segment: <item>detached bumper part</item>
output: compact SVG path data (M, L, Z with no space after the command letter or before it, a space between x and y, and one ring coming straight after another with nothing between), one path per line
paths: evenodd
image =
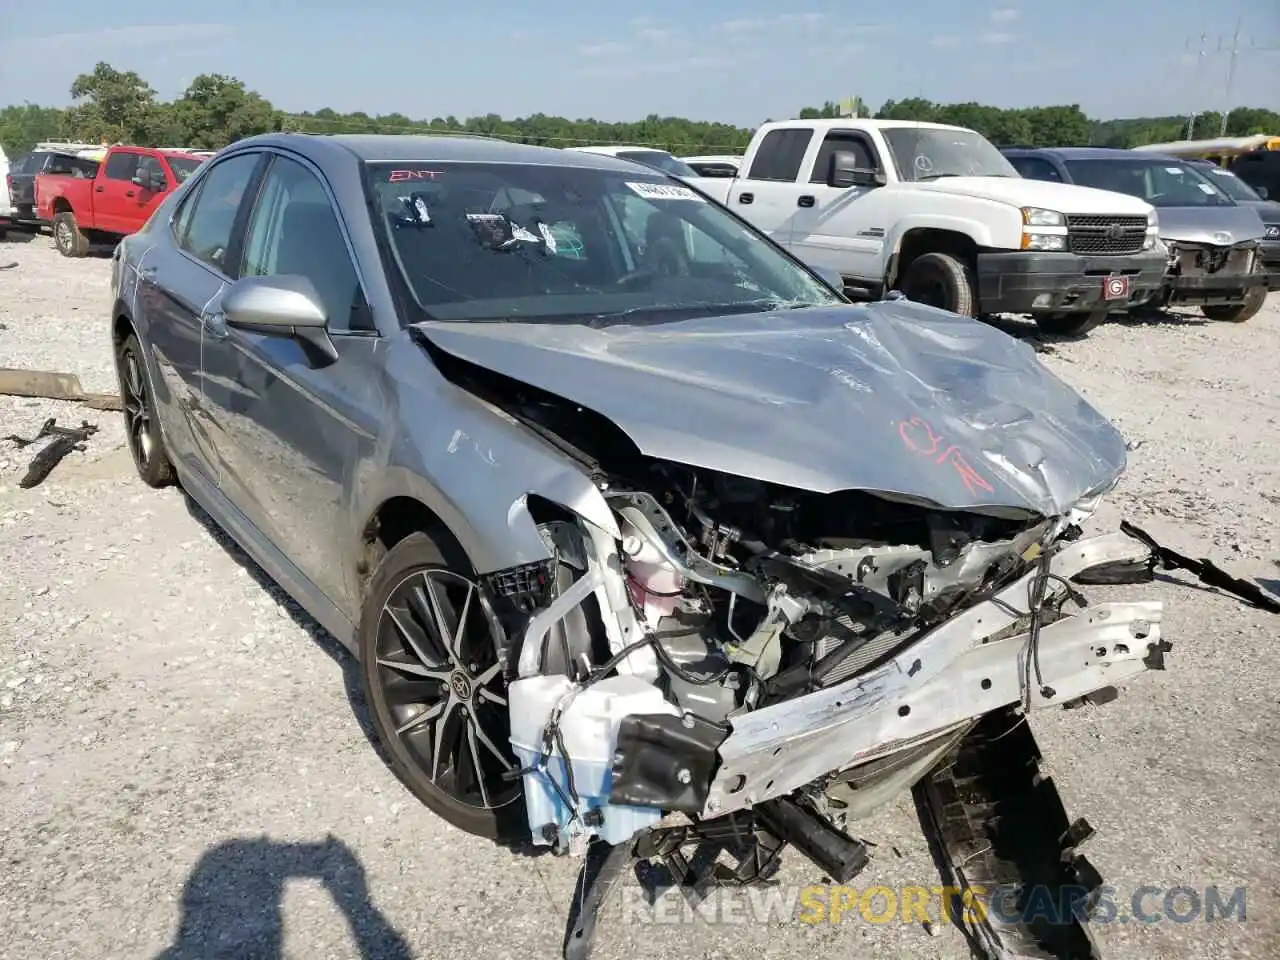
M1040 768L1041 756L1026 718L1009 709L989 713L965 737L952 757L915 786L913 794L921 824L945 884L960 894L948 911L964 930L976 952L990 960L1098 960L1100 953L1086 921L1103 878L1077 848L1093 834L1085 821L1071 823L1053 781ZM992 904L991 894L1009 894Z
M1153 251L1127 256L1091 256L1066 253L1011 252L978 254L977 276L980 305L983 311L998 313L1089 312L1104 306L1119 310L1146 302L1158 295L1164 282L1167 260L1162 252ZM1104 301L1104 283L1109 276L1123 276L1129 279L1129 295L1127 300Z

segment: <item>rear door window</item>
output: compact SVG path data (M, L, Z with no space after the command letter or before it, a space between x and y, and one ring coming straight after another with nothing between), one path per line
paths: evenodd
M752 162L746 179L787 182L797 181L802 161L812 139L812 131L807 128L784 128L770 131L763 139Z

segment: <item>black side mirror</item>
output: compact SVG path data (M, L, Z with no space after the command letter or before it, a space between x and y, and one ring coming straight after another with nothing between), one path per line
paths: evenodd
M857 155L849 151L836 151L831 155L826 180L828 186L839 188L882 186L885 182L884 175L873 169L859 167Z

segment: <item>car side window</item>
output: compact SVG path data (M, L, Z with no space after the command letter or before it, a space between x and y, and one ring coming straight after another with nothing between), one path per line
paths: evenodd
M198 186L198 192L187 198L175 224L175 232L178 243L188 253L223 273L231 273L224 259L230 246L237 213L246 189L252 180L260 155L255 152L233 156L221 161L211 168Z
M797 179L803 159L812 138L812 130L805 128L785 128L770 131L762 140L747 175L747 179L757 180L793 182Z
M127 181L131 181L137 169L138 155L127 151L115 151L108 157L105 169L105 177L109 179Z
M857 159L857 166L864 169L875 169L877 165L873 152L863 136L850 131L832 131L825 136L815 160L810 180L811 183L826 183L831 159L835 153L843 151L853 153Z
M1055 182L1061 182L1062 179L1057 170L1052 164L1042 158L1034 157L1016 157L1010 158L1010 163L1024 178Z
M302 164L278 155L270 166L249 221L240 276L296 275L307 278L314 286L333 332L373 329L357 273L335 211L319 178Z

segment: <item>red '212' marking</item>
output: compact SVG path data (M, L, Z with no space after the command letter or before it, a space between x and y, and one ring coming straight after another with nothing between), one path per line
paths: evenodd
M971 494L977 495L981 492L994 493L993 487L974 469L956 446L947 445L943 437L935 433L928 423L916 416L899 423L899 434L905 445L916 454L929 457L937 466L949 462Z

